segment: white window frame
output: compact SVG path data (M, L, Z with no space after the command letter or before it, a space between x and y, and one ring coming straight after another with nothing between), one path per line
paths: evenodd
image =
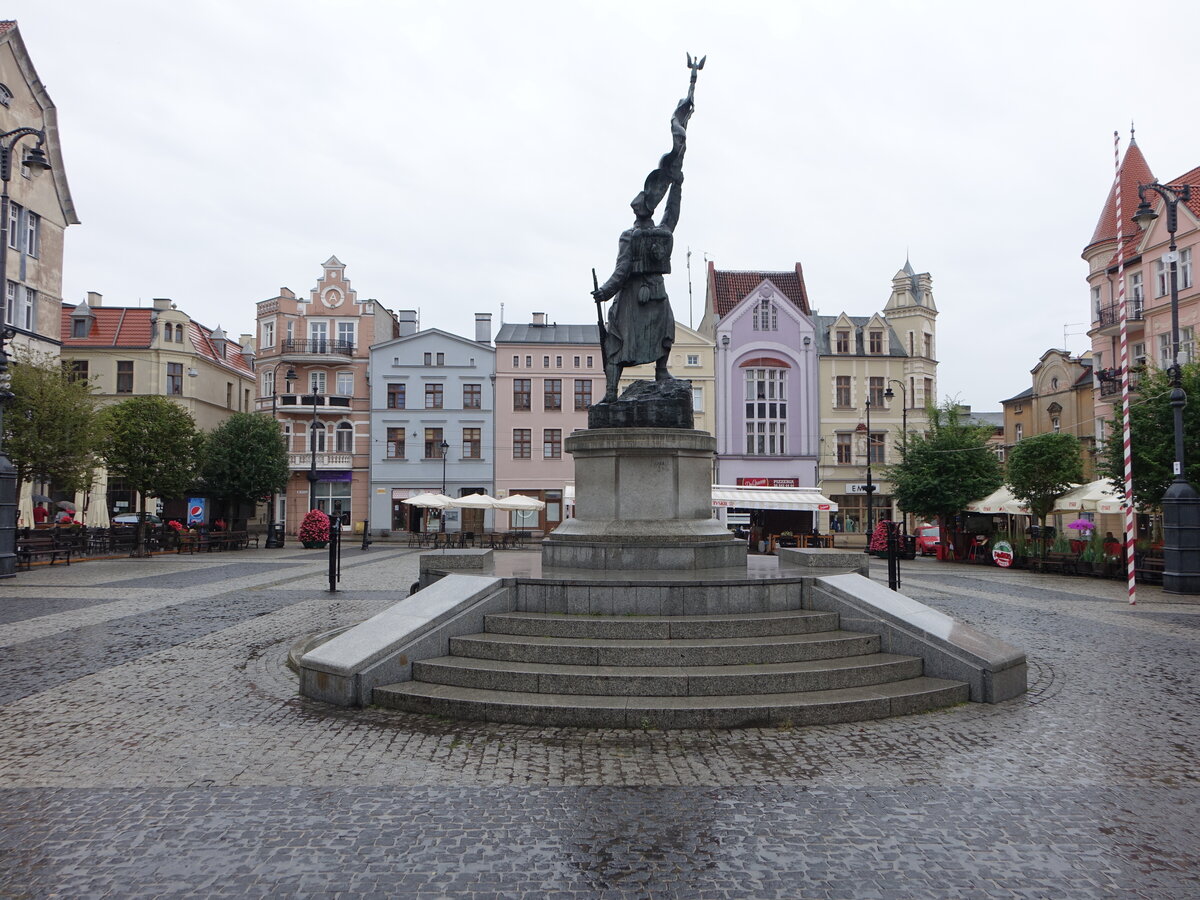
M1191 364L1196 358L1195 351L1194 330L1194 326L1182 326L1179 330L1180 334L1179 357L1180 364Z
M754 367L745 369L745 403L751 413L745 416L746 454L753 456L786 456L787 417L786 413L788 369L780 368ZM760 407L763 414L759 415Z
M1192 283L1192 253L1191 248L1186 248L1179 251L1179 259L1177 271L1178 279L1178 288L1181 290L1191 287Z
M268 370L263 373L263 381L262 385L263 391L263 396L275 396L275 370Z
M275 325L274 321L265 321L261 323L261 334L262 348L266 349L275 347Z
M346 371L338 371L336 375L337 394L341 396L354 396L354 373Z
M19 310L19 320L15 325L27 331L33 331L34 327L37 296L37 290L26 286L22 292Z
M686 366L691 367L699 367L701 364L699 354L686 354Z
M353 453L354 445L354 429L351 423L343 421L338 424L335 430L335 452L340 453Z
M704 410L704 390L702 386L692 386L692 393L693 411L702 413Z
M326 394L327 380L327 373L323 371L310 371L309 376L309 394Z
M351 346L356 346L356 323L352 321L339 321L337 324L337 340L342 343L347 343Z
M26 209L25 218L25 248L28 255L35 258L39 257L40 239L40 226L41 216Z

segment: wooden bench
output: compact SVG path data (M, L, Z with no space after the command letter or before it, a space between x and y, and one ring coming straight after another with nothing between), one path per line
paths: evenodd
M1044 573L1055 572L1063 574L1078 574L1078 558L1072 553L1057 552L1051 551L1041 558L1036 558L1036 570Z
M18 567L23 563L27 570L31 568L32 561L36 558L48 558L51 566L56 560L63 559L69 567L71 555L75 550L71 547L61 546L53 537L38 535L22 539L17 544L15 550Z
M1163 556L1149 556L1141 553L1137 558L1135 575L1138 582L1148 584L1162 584L1164 561Z
M210 535L198 533L183 532L179 536L179 542L176 553L180 554L186 550L193 555L199 548L207 551L211 550L211 546Z

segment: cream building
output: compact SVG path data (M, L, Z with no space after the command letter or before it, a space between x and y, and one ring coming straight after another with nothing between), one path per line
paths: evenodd
M0 21L0 132L7 134L26 127L44 133L46 139L39 146L50 169L25 164L30 152L39 149L38 135L20 137L13 146L9 179L3 186L7 192L0 215L5 238L0 242L0 280L5 289L0 296L3 322L17 331L13 346L29 346L39 352L57 354L62 282L64 235L67 226L79 223L66 177L59 141L56 109L35 70L15 22Z
M166 298L154 299L151 307L106 306L100 293L89 292L87 299L76 305L61 304L59 330L62 357L80 377L90 379L101 403L114 403L136 396L166 396L190 412L200 431L212 431L234 413L254 410L254 374L248 334L239 341L230 340L219 326L215 330L198 322ZM110 485L102 472L90 496L76 499L77 506L88 511L87 525L105 525L109 513L134 509L134 499L118 485Z
M677 379L692 382L694 425L696 430L714 433L715 423L715 342L709 338L677 321L674 342L668 363L669 373ZM626 369L622 374L620 385L622 391L636 380L654 380L654 362Z
M1044 433L1071 433L1080 440L1085 480L1095 479L1095 409L1093 383L1093 363L1091 351L1073 358L1067 350L1052 349L1045 352L1031 371L1031 386L1020 393L1003 401L1004 419L1004 441L1002 458L1006 457L1008 450L1025 438Z
M815 316L819 359L821 445L818 472L820 492L839 506L836 519L822 512L820 531L839 530L846 535L863 535L868 522L867 497L872 496L872 521L899 515L893 507L891 485L884 477L884 467L900 461L905 432L923 432L927 424L926 405L937 401L936 310L929 273L917 274L908 261L892 279L892 293L883 310L866 317L852 317L843 312L836 316ZM874 493L867 493L868 457Z

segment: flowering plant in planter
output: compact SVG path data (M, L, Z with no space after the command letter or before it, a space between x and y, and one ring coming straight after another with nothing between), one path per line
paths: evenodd
M178 533L182 531L183 527L181 523L177 520L170 520L167 524L169 528L173 530Z
M299 539L305 544L319 544L323 546L329 540L330 530L329 517L323 512L314 508L307 513L301 523L298 535Z

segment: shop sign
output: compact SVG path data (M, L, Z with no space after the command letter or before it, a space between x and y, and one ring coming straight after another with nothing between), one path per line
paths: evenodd
M800 487L798 478L743 477L739 477L736 481L738 486L773 487L791 488Z
M351 471L339 471L322 472L318 471L318 480L322 482L350 482L353 480Z
M818 511L829 511L831 508L831 504L818 504Z
M993 545L992 556L996 565L1003 568L1007 568L1011 566L1013 562L1013 550L1011 545L1008 541L999 540Z
M848 483L845 487L846 494L868 494L868 485L864 483ZM872 484L870 493L878 492L879 488L878 484Z
M206 498L190 498L188 501L187 525L200 524L204 524L206 520Z

